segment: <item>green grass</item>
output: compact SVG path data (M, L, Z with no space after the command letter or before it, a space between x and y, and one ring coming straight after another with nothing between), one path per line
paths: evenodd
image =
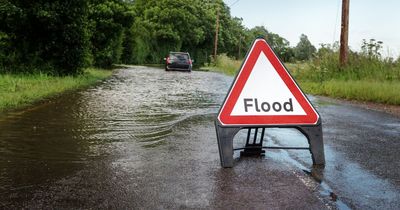
M400 105L400 64L382 60L367 58L361 56L353 57L349 65L341 70L338 64L338 60L333 54L331 56L305 63L286 63L285 65L304 91L309 94L320 95L351 100L366 101L396 105ZM235 75L241 65L242 61L234 60L224 55L218 57L215 66L207 67L211 70L224 73L228 75Z
M317 95L323 95L331 97L352 100L375 102L379 103L395 105L400 105L400 63L386 59L382 59L375 57L370 57L358 54L354 54L350 57L348 65L344 67L339 66L338 56L332 53L315 59L313 62L292 64L286 65L296 80L305 92Z
M203 68L209 70L223 73L229 75L233 76L236 75L236 74L240 68L242 63L242 61L238 60L231 59L231 58L224 54L218 56L215 63L214 64Z
M350 100L367 101L388 104L396 105L400 105L400 83L391 81L373 81L361 80L353 81L349 80L345 81L339 80L333 80L321 82L317 82L303 81L298 81L301 88L307 93L317 95L321 95Z
M75 77L71 76L61 77L50 76L45 74L4 74L0 75L0 111L22 107L33 103L44 98L50 97L66 91L73 90L88 86L97 82L100 80L111 76L112 72L108 70L103 70L90 68L85 70L83 74Z

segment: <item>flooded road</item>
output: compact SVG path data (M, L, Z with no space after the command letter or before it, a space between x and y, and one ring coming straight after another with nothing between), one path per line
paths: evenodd
M213 121L233 78L221 74L206 72L166 72L160 69L144 67L134 67L117 71L113 77L92 88L62 95L45 103L22 110L0 114L0 208L114 208L159 209L197 208L214 209L276 209L280 208L299 209L349 209L400 209L400 119L390 115L346 105L337 104L329 99L311 97L322 117L327 165L325 169L313 168L309 151L268 150L264 158L243 158L235 151L235 167L231 169L220 168L218 149ZM294 129L266 129L267 137L266 145L308 146L305 137ZM242 130L235 138L235 144L238 148L245 143L246 131Z

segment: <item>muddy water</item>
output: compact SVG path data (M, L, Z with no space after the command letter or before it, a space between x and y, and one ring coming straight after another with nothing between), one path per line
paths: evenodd
M0 117L0 189L3 195L26 190L31 190L40 185L72 174L88 166L92 159L112 159L115 151L124 142L131 142L138 150L145 151L149 147L155 147L166 143L168 137L176 127L185 124L186 120L194 116L203 116L215 113L223 98L230 79L219 74L198 72L189 73L172 72L166 73L158 69L150 69L143 67L139 67L132 70L121 70L114 77L100 85L90 89L64 95L48 102L25 110L8 113Z
M366 161L366 152L357 152L356 147L348 147L347 139L354 144L358 142L371 152L374 144L363 142L361 136L377 136L387 141L385 153L393 153L398 147L399 132L381 124L381 131L360 129L359 125L375 127L378 121L385 121L388 125L396 127L400 125L399 120L393 117L333 104L318 105L318 109L325 121L327 164L326 170L319 171L319 179L309 175L315 172L311 165L311 157L308 151L289 152L280 150L268 151L264 158L242 158L235 152L235 168L223 170L220 165L213 120L233 78L211 72L166 72L160 69L141 67L118 70L113 77L94 87L76 92L66 94L23 110L0 114L0 208L62 208L173 209L183 208L268 209L286 208L293 209L323 209L327 207L345 209L349 207L361 208L368 207L397 207L399 203L398 169L391 169L392 163L380 166L378 154L371 157L375 162ZM267 145L307 146L305 137L295 130L281 129L267 129ZM240 148L245 140L246 131L242 130L235 138L235 146ZM346 127L355 126L359 131L340 129L343 120L347 123ZM339 115L350 112L356 114L338 119ZM312 97L313 102L325 104ZM332 192L337 198L332 201ZM398 158L397 152L391 159ZM379 174L377 168L384 174Z

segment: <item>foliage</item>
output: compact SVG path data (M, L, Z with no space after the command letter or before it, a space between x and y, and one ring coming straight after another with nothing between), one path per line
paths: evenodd
M139 0L135 2L135 10L137 14L137 19L135 25L140 27L135 27L133 33L137 35L136 42L136 48L143 49L147 52L141 52L141 55L136 58L137 62L160 63L169 51L187 51L191 53L193 57L200 58L197 56L207 54L206 51L211 52L213 36L213 25L215 17L215 9L214 2L203 1L199 0L184 0L180 1L172 0L151 0L149 1ZM133 50L137 52L138 50Z
M288 41L282 37L277 34L270 32L263 26L256 26L250 30L249 29L247 42L250 43L247 45L250 45L253 40L258 37L261 37L267 40L268 43L278 56L280 58L285 62L287 62L292 61L294 56L294 52L292 48L290 46Z
M310 60L313 55L316 51L316 49L311 43L306 35L302 34L301 34L299 43L298 43L294 49L294 55L297 61L298 60L303 61Z
M349 65L342 69L339 64L339 47L338 43L331 45L321 45L312 61L306 62L286 63L285 65L300 84L303 90L307 93L354 100L369 101L389 104L400 105L400 64L399 60L394 60L390 58L381 58L379 49L382 43L371 39L362 46L362 50L358 53L354 52L350 52ZM216 66L206 68L230 75L235 75L239 69L242 62L223 54L217 57Z
M88 53L87 47L89 35L87 28L87 18L88 2L77 0L55 0L51 1L43 0L34 1L14 0L13 1L3 0L0 6L0 15L2 19L0 28L2 49L0 58L1 70L9 72L20 71L31 72L37 69L54 74L60 75L75 74L80 73L82 68L85 64Z
M300 83L304 90L312 94L325 95L333 97L366 101L371 101L383 103L400 105L400 95L398 94L400 89L400 63L390 58L382 58L380 52L382 42L371 39L369 42L364 41L360 52L349 52L349 63L344 67L340 67L339 62L339 48L337 43L332 46L328 45L322 45L312 62L307 64L295 65L290 65L291 73Z
M295 62L297 64L289 65L291 72L311 93L331 95L337 97L377 101L385 103L399 104L398 98L400 75L400 59L385 58L381 56L382 42L372 39L363 41L360 52L350 52L348 65L343 67L339 66L339 48L337 43L330 45L322 44L318 50L313 46L306 35L302 34L296 46L292 48L286 39L262 26L258 26L250 29L244 27L241 18L231 16L229 7L221 0L38 0L34 1L18 0L0 0L0 74L1 106L14 106L9 104L30 102L46 95L51 83L58 84L58 79L52 76L63 76L67 80L73 75L77 78L85 78L87 74L82 72L85 67L93 66L107 68L117 63L136 64L155 64L164 62L163 58L170 51L187 51L195 61L196 66L207 65L214 69L233 75L237 72L248 48L256 37L264 37L283 62ZM218 39L218 55L216 60L211 59L214 47L217 17L219 22ZM34 82L41 83L45 90L36 88ZM30 80L25 80L27 73L33 73ZM64 90L62 86L55 92ZM214 66L209 65L212 61Z
M328 81L332 79L349 80L362 80L364 79L374 81L400 81L400 67L399 63L390 58L382 58L379 51L381 48L382 43L371 40L369 43L365 42L361 48L361 52L349 52L349 61L348 65L344 67L340 67L339 62L339 49L337 44L333 46L327 45L323 45L316 54L314 60L310 63L310 67L301 71L295 71L294 74L299 78L303 80L319 82Z
M132 25L130 28L125 28L124 30L122 46L123 46L123 49L121 57L121 63L130 64L134 63L134 57L135 51L134 53L135 42L135 38L133 24Z
M231 16L229 7L221 0L63 0L39 0L35 1L15 0L0 0L0 72L40 72L55 75L75 75L81 73L83 67L94 66L106 68L118 63L135 64L162 63L165 56L170 51L188 51L194 60L195 65L200 66L212 62L211 57L213 53L217 16L219 21L218 46L218 54L223 54L222 58L243 59L248 48L256 37L264 37L278 55L284 62L307 61L313 58L311 68L314 72L306 77L322 79L334 77L335 73L346 72L344 77L350 78L365 77L361 68L372 68L378 70L370 75L382 74L391 79L399 78L396 74L387 72L393 65L398 66L400 59L384 61L380 54L382 43L374 40L363 41L363 46L360 53L351 52L350 59L353 64L345 69L341 68L337 65L337 46L324 45L318 50L311 44L306 35L302 34L299 43L293 48L287 40L279 35L267 30L263 25L248 29L244 27L241 18Z
M129 31L132 25L134 17L134 14L131 8L126 4L121 1L115 0L93 0L93 2L90 6L89 15L89 19L92 31L91 42L91 48L93 56L93 64L96 66L105 68L110 67L114 63L119 63L121 58L122 53L124 50L122 45L124 40L127 47L131 47L132 43L130 39L124 39L124 35L130 35ZM128 48L124 51L129 53L130 49Z
M368 43L364 38L363 41L361 48L361 51L362 55L371 59L379 59L381 58L381 54L380 51L382 48L383 41L377 41L374 39L370 39Z

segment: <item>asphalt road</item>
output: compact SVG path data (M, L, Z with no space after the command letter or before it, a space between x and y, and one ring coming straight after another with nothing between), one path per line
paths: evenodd
M325 146L326 168L313 168L309 151L267 150L265 157L242 157L236 151L234 168L226 169L220 167L214 124L215 116L233 78L216 73L204 72L171 72L145 67L133 67L118 70L112 78L92 88L64 95L26 109L0 114L0 208L62 208L85 209L89 208L140 209L320 209L400 209L400 119L392 115L366 109L338 101L319 97L310 97L322 117ZM308 146L305 138L298 130L270 128L266 130L267 137L266 146ZM235 138L235 146L240 147L245 143L246 131L242 130Z

